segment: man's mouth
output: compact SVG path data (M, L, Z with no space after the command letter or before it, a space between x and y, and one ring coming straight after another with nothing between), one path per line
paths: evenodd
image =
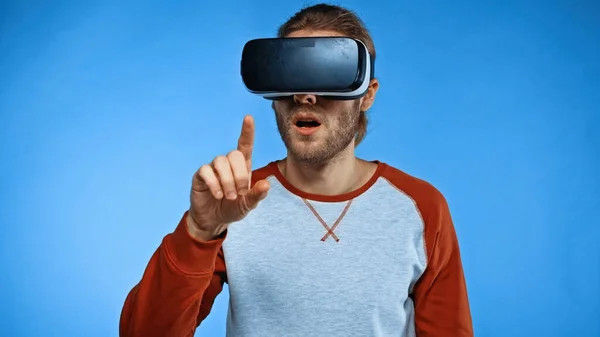
M296 121L295 125L300 128L312 128L317 127L321 125L319 122L312 120L299 120L297 121Z
M320 120L315 116L307 114L299 114L298 116L294 117L293 122L294 125L299 128L315 128L320 126L321 124Z
M305 113L297 114L292 121L295 129L298 134L305 136L310 136L317 132L320 128L321 122L316 116Z

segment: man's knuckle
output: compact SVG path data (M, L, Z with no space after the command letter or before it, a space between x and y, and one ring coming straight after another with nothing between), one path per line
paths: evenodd
M242 152L241 151L236 149L228 153L227 157L231 160L234 160L239 159L244 157Z
M221 155L215 157L213 161L213 165L216 167L221 167L227 163L228 161L226 157Z

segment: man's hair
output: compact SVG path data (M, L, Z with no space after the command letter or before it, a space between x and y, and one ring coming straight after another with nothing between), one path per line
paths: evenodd
M277 37L285 37L296 31L303 30L330 30L361 41L365 44L373 59L375 59L376 53L373 41L362 20L352 11L339 6L324 4L317 4L303 9L296 13L278 29ZM366 134L368 121L365 110L360 112L358 130L355 139L355 144L358 145L364 138Z

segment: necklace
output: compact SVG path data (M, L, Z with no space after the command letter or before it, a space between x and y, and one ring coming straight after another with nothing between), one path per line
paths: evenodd
M344 208L342 212L335 222L331 228L327 224L318 213L315 208L311 205L307 199L303 198L302 199L307 206L326 230L327 232L321 239L322 242L326 241L330 236L337 242L339 242L339 239L334 232L340 223L347 212L353 200L353 199L349 200Z

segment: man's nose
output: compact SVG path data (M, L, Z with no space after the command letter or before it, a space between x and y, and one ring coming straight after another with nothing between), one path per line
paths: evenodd
M305 94L296 94L298 95L294 95L294 102L298 104L302 104L315 105L317 101L317 99L315 95Z

